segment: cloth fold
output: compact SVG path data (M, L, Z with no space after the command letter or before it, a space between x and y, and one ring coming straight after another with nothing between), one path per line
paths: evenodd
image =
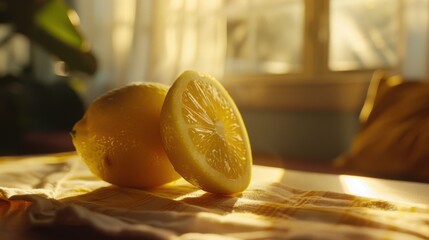
M42 228L51 231L66 226L73 229L89 228L100 236L111 239L429 239L429 206L391 202L328 191L311 191L292 188L267 176L267 173L282 172L278 169L255 166L252 182L248 189L242 193L231 196L223 196L207 193L191 185L182 179L154 189L144 190L125 188L113 186L98 179L91 174L81 160L73 152L65 154L14 159L0 159L0 222L5 223L2 229L29 229Z

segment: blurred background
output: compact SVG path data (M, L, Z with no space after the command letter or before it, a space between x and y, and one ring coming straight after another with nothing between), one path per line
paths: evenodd
M411 80L424 81L428 79L428 57L429 1L425 0L158 0L46 0L42 1L2 0L0 6L0 76L0 155L12 155L57 152L74 150L68 132L94 98L109 90L132 82L147 81L171 84L183 70L193 69L214 75L224 84L233 97L241 111L250 136L253 151L261 162L290 160L292 164L308 162L328 163L347 150L359 126L359 116L373 72L381 69ZM32 28L41 29L54 39L44 38ZM29 17L22 19L22 12L30 12Z

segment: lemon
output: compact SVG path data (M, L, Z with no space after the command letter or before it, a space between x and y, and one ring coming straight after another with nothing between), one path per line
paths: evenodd
M161 135L164 146L171 162L178 173L189 182L208 192L224 194L230 194L240 192L246 189L249 184L251 176L252 157L248 135L243 121L239 111L231 97L221 84L211 76L194 71L183 72L170 88L161 111Z
M91 171L95 175L112 184L125 187L142 188L154 187L174 180L180 177L175 171L168 158L161 142L160 129L160 114L163 103L168 90L168 86L154 83L139 83L125 86L111 91L96 99L87 109L82 119L77 122L72 131L72 139L76 150Z

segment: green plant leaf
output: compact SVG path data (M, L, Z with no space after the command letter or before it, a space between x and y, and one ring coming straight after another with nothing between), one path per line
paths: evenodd
M47 32L54 37L71 46L83 51L86 51L88 47L84 40L82 36L77 29L77 22L74 23L70 20L78 21L77 14L71 9L61 0L50 0L39 9L36 13L34 17L35 24Z

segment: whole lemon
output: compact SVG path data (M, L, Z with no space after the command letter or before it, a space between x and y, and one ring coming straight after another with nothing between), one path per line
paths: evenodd
M163 103L168 90L168 86L156 83L135 83L113 90L103 95L90 104L82 119L75 124L71 133L73 143L77 151L92 173L104 180L112 184L125 187L142 188L154 187L174 180L180 177L175 171L168 158L162 144L160 132L160 114Z

